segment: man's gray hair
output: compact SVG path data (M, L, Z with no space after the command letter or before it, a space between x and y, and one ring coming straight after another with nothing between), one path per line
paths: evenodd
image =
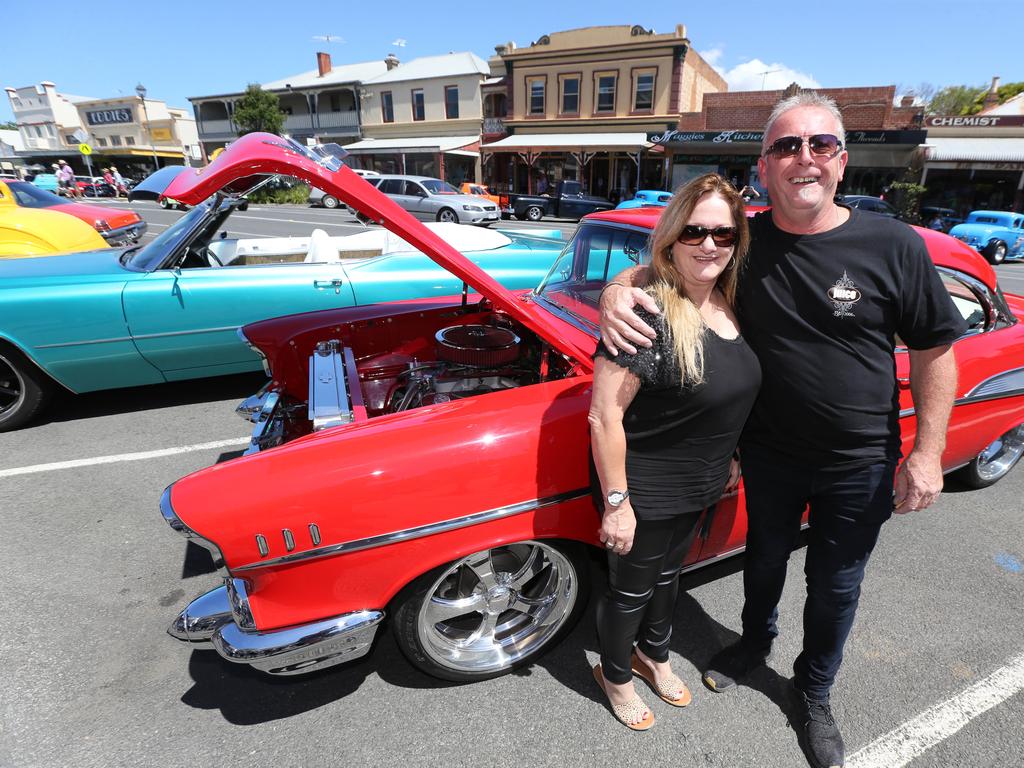
M836 102L832 98L811 90L806 90L785 98L776 103L765 126L762 144L762 153L767 147L767 140L774 123L785 113L795 108L802 107L813 107L821 109L829 113L837 122L839 139L845 148L845 130L841 113Z

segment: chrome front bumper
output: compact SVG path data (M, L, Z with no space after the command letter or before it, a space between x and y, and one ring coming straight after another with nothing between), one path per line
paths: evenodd
M235 621L232 606L232 597L226 584L197 598L181 612L168 629L171 636L194 645L208 645L229 661L248 664L261 671L274 675L296 675L319 670L359 658L368 653L384 613L376 610L362 610L303 625L267 632L243 629ZM235 597L235 612L239 608Z

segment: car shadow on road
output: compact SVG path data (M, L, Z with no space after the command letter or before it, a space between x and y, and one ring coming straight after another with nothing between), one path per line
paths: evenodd
M236 398L243 399L259 389L266 381L266 376L261 372L202 379L86 393L77 395L64 391L56 393L55 402L36 419L33 426L47 423L73 421L79 419L115 415Z

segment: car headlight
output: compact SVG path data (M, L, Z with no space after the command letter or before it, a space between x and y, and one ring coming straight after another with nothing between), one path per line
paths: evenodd
M482 206L470 205L463 205L463 210L469 211L482 212L483 210Z

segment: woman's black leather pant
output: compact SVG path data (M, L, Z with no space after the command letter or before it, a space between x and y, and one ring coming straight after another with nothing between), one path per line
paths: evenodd
M597 606L597 626L604 677L612 684L625 684L632 678L630 659L634 642L650 658L659 662L668 661L674 609L678 590L678 575L696 530L700 511L660 520L638 520L632 550L624 556L609 552L609 581L607 593Z

